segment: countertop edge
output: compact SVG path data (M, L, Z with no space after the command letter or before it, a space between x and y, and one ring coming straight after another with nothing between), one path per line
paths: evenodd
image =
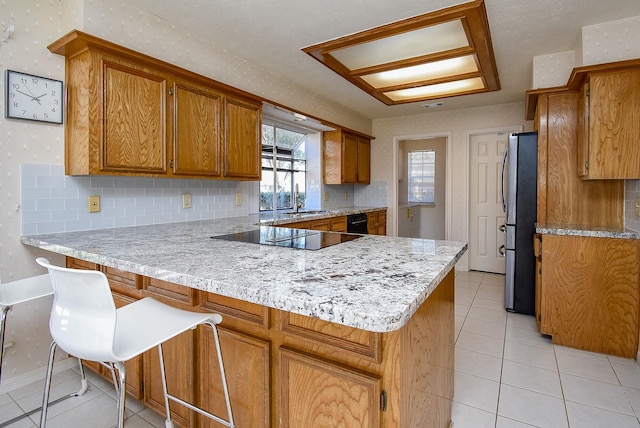
M331 302L324 304L318 304L288 295L286 300L276 291L262 290L252 296L239 286L220 285L214 279L142 264L127 260L46 241L37 236L21 236L21 243L63 255L80 259L145 276L151 277L189 287L281 310L300 314L364 330L383 333L400 329L414 314L441 282L454 268L468 247L466 243L448 241L438 241L442 246L450 242L452 247L451 254L446 262L434 265L437 273L424 286L410 304L406 304L402 311L395 311L371 313L346 306L335 305Z

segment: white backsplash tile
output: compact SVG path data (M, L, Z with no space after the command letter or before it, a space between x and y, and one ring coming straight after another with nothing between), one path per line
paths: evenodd
M245 216L249 213L247 202L240 206L235 206L235 193L243 193L243 199L247 200L248 183L231 181L198 180L122 177L65 176L63 165L31 164L21 164L21 200L20 205L22 224L21 234L26 235L87 230L211 219ZM97 213L88 213L88 199L89 195L99 195L101 199L101 211ZM182 193L192 193L192 208L182 208Z

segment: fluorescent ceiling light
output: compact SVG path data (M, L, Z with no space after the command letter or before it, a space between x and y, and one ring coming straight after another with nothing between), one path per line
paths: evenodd
M432 98L436 97L440 98L450 96L454 94L458 95L477 92L484 89L484 84L481 78L476 78L449 82L424 86L401 90L386 92L384 94L394 101L410 101L423 100L426 98Z
M478 72L478 67L476 63L475 56L471 55L443 60L415 66L408 67L367 75L363 75L361 78L375 88L378 88L437 79L443 79L452 76Z
M387 63L404 60L420 56L429 55L444 51L470 46L460 19L446 22L384 38L379 39L337 50L332 52L332 56L351 70L355 70Z
M302 49L349 81L388 105L427 100L473 93L500 90L500 85L494 58L487 18L483 0L475 0L470 2L400 21ZM454 81L462 81L460 85L453 85Z

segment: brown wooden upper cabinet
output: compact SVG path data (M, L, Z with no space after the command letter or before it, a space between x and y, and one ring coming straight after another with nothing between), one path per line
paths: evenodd
M323 184L370 184L370 139L343 130L323 132Z
M241 91L159 60L78 31L73 31L47 47L50 51L66 57L66 83L65 168L68 175L117 175L206 178L244 180L259 180L261 176L260 154L261 146L261 101Z
M640 178L640 110L640 68L609 71L595 71L588 73L580 90L579 105L578 150L578 175L584 179L636 179Z

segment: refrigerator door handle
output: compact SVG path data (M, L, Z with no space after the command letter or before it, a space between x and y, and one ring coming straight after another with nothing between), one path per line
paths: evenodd
M507 206L506 208L505 193L504 188L505 182L504 177L508 151L509 150L505 149L503 155L502 163L501 168L500 189L501 197L501 201L503 212L507 213L506 212Z

